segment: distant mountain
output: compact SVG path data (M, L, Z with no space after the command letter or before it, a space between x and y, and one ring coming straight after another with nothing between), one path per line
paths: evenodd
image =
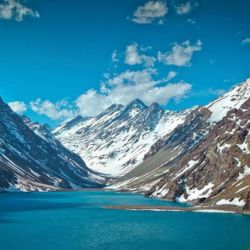
M43 126L38 123L33 123L26 117L21 117L14 113L7 104L6 105L0 97L0 186L0 190L21 190L25 191L44 190L49 190L72 189L84 187L95 187L100 186L103 179L87 168L84 162L80 157L66 149L50 132L48 126Z
M87 166L93 170L107 175L113 177L118 177L122 176L140 164L143 160L145 154L149 151L151 146L159 139L173 130L180 124L184 122L185 118L192 110L177 112L163 110L156 102L147 107L140 99L135 99L126 106L114 104L102 113L95 117L84 118L79 117L56 128L53 132L54 136L66 147L82 157L86 162Z
M238 209L250 210L250 108L250 78L224 95L205 107L195 109L186 117L185 122L181 124L170 133L166 135L156 142L145 156L143 163L124 176L110 188L135 192L141 192L149 196L172 200L176 200L206 206L211 206L216 207L220 206L235 207Z

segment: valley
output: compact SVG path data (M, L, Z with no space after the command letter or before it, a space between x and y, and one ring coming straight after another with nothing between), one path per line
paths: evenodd
M109 190L141 193L148 197L154 197L162 199L190 203L194 206L215 208L225 207L233 211L249 211L250 207L250 148L249 125L250 109L250 78L211 103L203 107L195 107L181 111L173 111L165 110L155 103L149 106L145 105L141 100L136 99L125 106L114 104L105 111L94 117L83 117L79 116L63 124L52 130L44 125L33 123L28 117L21 117L14 113L5 103L1 101L0 125L3 132L1 136L1 163L0 167L1 175L0 182L2 191L51 191L103 187Z

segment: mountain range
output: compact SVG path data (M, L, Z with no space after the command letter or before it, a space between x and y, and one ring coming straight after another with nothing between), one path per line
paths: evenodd
M163 136L167 134L180 124L184 122L185 117L191 110L177 112L163 110L156 102L148 107L140 99L135 99L126 106L120 105L112 105L102 113L95 117L84 118L79 116L73 120L56 128L52 132L55 137L62 142L64 146L82 157L91 169L99 172L111 177L120 177L131 170L143 161L144 156L155 142Z
M77 189L87 187L100 187L105 185L109 189L142 193L146 196L191 203L200 206L225 207L250 210L250 139L249 135L250 127L250 79L248 79L208 105L180 111L173 111L165 110L156 103L147 106L140 99L135 99L127 105L114 104L100 114L94 117L84 117L78 116L52 130L47 126L32 122L26 117L21 117L16 114L0 99L0 189L5 191L18 190L48 190Z

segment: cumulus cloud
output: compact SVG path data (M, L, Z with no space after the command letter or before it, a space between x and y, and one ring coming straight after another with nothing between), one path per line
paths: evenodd
M145 70L132 71L128 70L107 80L106 82L103 82L99 91L92 89L81 95L76 101L76 105L78 108L80 114L84 116L92 116L98 114L103 111L113 103L125 105L134 99L139 98L148 105L154 102L157 102L162 105L166 105L170 99L180 100L180 99L185 97L188 92L190 91L192 86L188 83L181 81L177 83L167 83L171 77L175 77L173 71L164 78L155 80L154 77L158 73L152 69L143 69Z
M43 100L43 102L40 98L38 99L30 102L30 106L33 111L39 114L48 116L50 119L55 120L63 120L67 119L72 118L76 115L76 113L73 107L67 101L63 100L59 101L60 102L52 103L51 101L47 100Z
M133 15L132 21L138 24L148 24L152 23L156 21L160 24L161 24L164 22L164 18L168 12L168 8L166 2L160 1L149 1L142 6L139 6Z
M179 4L175 6L176 12L178 15L182 15L189 14L193 9L199 5L198 2L191 1L187 1L187 2Z
M177 44L176 42L170 51L166 53L158 52L158 61L168 65L183 66L190 66L191 64L190 62L192 58L193 53L201 50L202 48L202 44L200 40L198 40L195 44L191 44L190 41L186 41L181 44Z
M8 104L12 110L18 114L22 115L27 109L27 105L23 102L17 101L13 101L15 102L9 102Z
M241 44L244 45L250 45L250 38L244 38L246 39L242 40Z
M148 67L152 67L154 64L156 60L154 57L148 56L147 55L139 54L138 49L138 44L135 43L128 46L127 46L125 54L125 58L124 63L129 64L127 65L132 65L143 64ZM145 51L145 48L142 48L141 51Z
M0 4L0 19L3 19L8 20L13 19L19 22L22 22L24 17L25 16L29 16L37 18L41 17L40 16L38 12L31 9L21 4L19 1L15 0L4 0L2 4Z

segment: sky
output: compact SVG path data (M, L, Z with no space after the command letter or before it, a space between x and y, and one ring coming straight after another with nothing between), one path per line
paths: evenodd
M71 0L0 0L0 95L17 113L28 115L33 120L54 126L77 115L92 116L101 112L113 103L125 104L138 97L148 105L155 101L166 109L179 110L198 105L205 105L234 86L250 77L250 0L165 0L161 1L129 0Z

